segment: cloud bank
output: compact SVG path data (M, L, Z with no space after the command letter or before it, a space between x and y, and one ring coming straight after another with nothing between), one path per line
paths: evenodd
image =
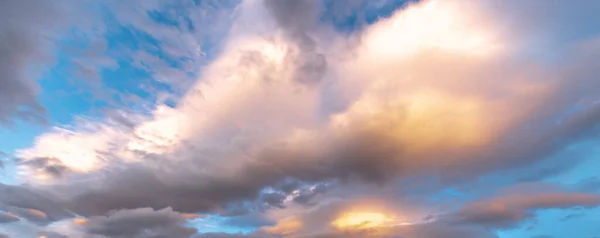
M80 232L101 237L189 237L201 231L187 227L185 214L218 214L223 217L258 213L274 221L273 226L263 226L252 233L239 235L208 233L200 237L370 237L496 237L495 231L517 227L543 209L595 208L600 199L596 193L554 191L540 194L512 194L454 204L458 208L427 219L413 218L400 222L385 209L375 212L355 211L348 213L345 206L330 202L331 190L360 186L379 188L401 186L409 181L430 178L441 180L432 190L468 185L482 177L535 166L568 149L570 145L597 139L600 118L598 68L593 64L600 54L599 41L592 37L569 43L553 42L561 60L532 52L536 37L568 34L569 28L550 29L546 17L571 13L572 7L548 6L550 13L528 15L538 7L527 5L515 12L484 2L423 1L409 4L349 37L319 23L321 5L314 1L241 1L221 53L203 69L200 77L174 107L159 105L148 115L139 116L133 126L123 127L111 122L83 121L73 129L59 128L38 137L34 146L18 152L23 178L33 187L4 187L15 192L0 195L0 205L12 206L22 211L1 215L0 222L22 218L40 223L73 218L75 214L86 218L78 224ZM390 197L381 191L374 196ZM277 212L297 214L284 217ZM523 26L512 22L529 22ZM368 194L353 194L360 198Z

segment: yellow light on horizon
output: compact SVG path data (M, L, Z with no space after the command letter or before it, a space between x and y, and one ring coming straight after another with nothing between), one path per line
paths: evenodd
M76 218L72 221L76 224L80 225L84 225L88 223L88 221L86 219L82 218Z
M386 215L381 213L371 212L350 212L352 213L347 213L341 216L332 222L333 226L338 229L361 229L375 227L384 225L388 222L392 220L391 218Z

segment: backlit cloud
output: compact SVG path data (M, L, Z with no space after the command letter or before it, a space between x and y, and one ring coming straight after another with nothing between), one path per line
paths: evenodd
M561 35L563 28L536 33L528 30L548 27L528 5L513 14L493 3L430 0L411 3L348 36L319 21L323 6L319 1L292 1L250 0L241 2L235 9L233 22L220 51L174 105L158 105L140 114L126 114L127 123L115 117L104 120L81 119L70 128L56 127L36 139L33 147L17 150L20 178L30 186L5 186L13 195L0 195L0 220L23 219L43 225L59 220L72 219L68 226L75 232L102 237L188 237L204 231L189 226L188 221L206 222L204 217L230 217L250 214L273 224L253 225L255 230L239 235L212 233L205 237L372 237L391 236L414 237L496 237L496 231L516 228L537 216L537 211L550 209L595 208L600 202L597 193L576 188L566 191L558 189L536 193L501 193L485 198L485 192L512 186L519 178L496 176L518 169L527 170L571 149L572 145L597 139L600 118L598 69L594 63L600 55L599 41L589 38L566 43L555 42L560 59L532 53L531 49L552 50L546 46L536 46L530 40L547 35ZM401 195L407 185L421 187L420 191ZM526 20L533 19L521 27L508 19ZM435 181L435 185L412 185L430 179ZM571 169L559 166L547 176Z

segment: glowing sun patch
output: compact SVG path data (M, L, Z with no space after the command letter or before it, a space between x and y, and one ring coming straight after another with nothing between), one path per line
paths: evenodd
M371 213L367 212L363 213L361 212L359 213L353 212L351 213L347 213L341 216L332 222L333 226L339 229L361 229L374 227L381 226L392 220L384 214L380 213Z

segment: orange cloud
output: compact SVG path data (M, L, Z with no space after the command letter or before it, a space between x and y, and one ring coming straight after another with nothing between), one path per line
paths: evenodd
M73 219L73 222L78 225L84 225L88 224L88 220L83 218L77 218Z
M391 221L392 219L386 215L381 213L373 212L349 212L339 217L330 224L339 229L360 229L371 228L381 226Z
M181 213L182 217L184 217L186 219L193 219L201 217L199 216L201 215L190 213L183 213L182 215Z

